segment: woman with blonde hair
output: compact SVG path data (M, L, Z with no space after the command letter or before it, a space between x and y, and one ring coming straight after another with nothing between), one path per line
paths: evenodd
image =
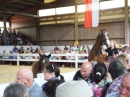
M128 55L122 54L121 54L116 58L119 59L122 64L128 69L126 70L130 70L130 62L128 57L126 56Z
M114 57L115 58L118 56L119 52L117 48L116 47L117 45L115 41L113 40L111 40L110 43L110 47L105 50L108 54L109 55Z

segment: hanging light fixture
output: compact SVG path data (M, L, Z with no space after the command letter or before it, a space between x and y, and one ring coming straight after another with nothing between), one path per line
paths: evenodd
M56 0L44 0L44 3L50 3Z

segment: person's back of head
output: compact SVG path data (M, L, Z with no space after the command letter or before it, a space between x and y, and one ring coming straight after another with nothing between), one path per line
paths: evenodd
M28 90L26 86L20 83L12 83L8 85L4 91L3 97L28 97Z
M110 62L114 59L113 56L112 56L109 55L105 57L104 61L109 62Z
M107 69L105 65L106 64L101 63L97 63L94 67L93 69L94 81L97 85L102 79L104 79L107 73Z
M81 80L79 81L72 81L66 82L60 85L56 88L56 97L92 97L93 95L91 88L90 88L86 82L87 81Z
M128 57L124 54L121 54L115 58L118 58L123 65L124 65L127 69L129 61Z
M47 97L55 97L56 89L58 85L62 84L62 81L57 79L55 80L49 80L45 85L44 89L43 90L45 93Z
M118 77L126 73L127 71L125 66L121 63L119 59L114 59L110 64L108 70L111 75L112 79L114 80Z

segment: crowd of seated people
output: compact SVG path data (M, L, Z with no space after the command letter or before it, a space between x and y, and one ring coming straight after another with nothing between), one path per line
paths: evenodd
M112 55L108 55L105 59L103 63L95 62L96 61L90 62L85 62L82 64L80 69L76 72L74 76L72 76L72 81L66 81L64 80L64 76L60 75L60 71L59 67L56 65L51 63L45 67L45 69L43 72L44 76L44 80L48 81L44 83L43 84L42 86L38 86L33 80L33 75L31 70L26 68L24 68L18 71L17 73L16 80L14 81L21 83L26 86L29 90L29 97L75 97L75 96L80 97L130 97L130 72L129 74L130 69L129 64L130 62L126 54L120 54L117 52L115 57L114 52ZM59 48L53 50L53 53L61 53L60 49ZM73 47L76 50L72 50L75 51L77 50ZM48 53L47 49L46 52L47 53Z
M39 59L39 56L30 56L27 54L36 54L43 53L38 47L35 49L32 47L31 46L26 49L24 49L24 46L22 46L19 48L18 49L16 45L14 45L14 48L8 52L5 51L7 50L3 50L3 54L6 54L1 56L3 57L0 58L7 59L17 59L17 56L12 54L18 54L16 53L22 54L26 54L23 56L19 56L19 59ZM2 63L4 64L9 63L4 61ZM20 62L23 63L29 63L27 62ZM13 62L10 62L10 66L11 64ZM9 55L10 54L12 55ZM25 55L26 55L26 56L25 57Z
M92 66L92 64L91 62L87 62L83 63L80 69L80 70L77 71L73 77L72 75L72 81L66 81L64 80L64 76L60 75L60 70L58 66L53 64L49 64L45 69L43 72L44 76L44 80L48 81L46 82L42 84L44 85L40 86L33 81L33 75L31 70L27 68L20 69L17 73L17 75L15 81L15 82L22 83L27 87L29 91L28 92L29 97L76 97L74 96L81 97L130 97L130 89L129 91L130 83L130 75L129 70L127 67L128 63L126 59L122 57L120 57L120 53L118 58L118 55L115 59L114 57L112 58L109 56L107 56L106 60L102 63L95 62ZM9 92L9 89L7 90L8 89L4 90L8 93L12 93L14 92ZM109 62L109 64L105 65L106 62ZM19 90L20 93L20 91L22 92L24 90Z
M29 40L27 35L25 34L20 33L14 28L15 29L9 28L8 28L6 36L7 36L6 39L7 39L6 44L7 46L12 45L32 45L32 42L29 41L31 40ZM3 30L2 37L2 43L4 43L4 32Z
M88 46L87 45L83 45L82 47L82 45L74 46L75 45L71 46L71 45L68 47L65 45L64 49L60 49L58 46L54 46L56 47L51 51L51 54L77 54L75 53L82 54L89 54L89 50L90 50ZM52 55L51 60L55 59L53 60L75 60L75 56L53 56ZM62 62L57 64L59 64L59 66L68 66L69 64L70 67L74 67L74 63L67 63L63 62L65 63ZM87 56L78 56L78 60L86 60L87 58Z
M90 47L87 45L77 45L79 46L73 45L67 46L65 45L64 49L59 48L56 44L55 48L50 52L49 50L44 50L44 49L42 46L39 50L39 48L34 49L31 47L27 48L27 50L24 49L24 47L22 47L18 49L16 46L16 44L13 50L14 53L13 54L17 53L22 54L36 54L40 53L51 54L49 53L54 54L65 54L67 55L68 54L72 56L52 56L48 59L53 60L75 60L75 56L71 55L72 54L86 54L86 56L78 56L78 60L87 60L88 55L90 50ZM118 49L115 46L115 42L111 41L111 44L109 48L105 50L108 54L110 56L114 55L118 56L116 55L119 55ZM70 62L66 63L68 62L56 62L54 63L60 66L65 66L74 67L74 63L72 62L68 63ZM21 59L37 59L40 57L34 56L20 56ZM122 54L129 54L128 52L130 47L126 47L126 45L122 50ZM112 47L115 50L111 50ZM11 59L15 58L17 57L14 57ZM107 60L106 64L108 62ZM79 66L80 68L80 63ZM112 56L114 57L116 56L114 56Z

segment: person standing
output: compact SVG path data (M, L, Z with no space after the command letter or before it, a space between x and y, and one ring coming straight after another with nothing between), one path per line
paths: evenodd
M108 54L109 55L114 57L115 58L118 56L119 52L117 48L116 47L116 42L113 40L111 40L110 43L110 47L105 50Z

